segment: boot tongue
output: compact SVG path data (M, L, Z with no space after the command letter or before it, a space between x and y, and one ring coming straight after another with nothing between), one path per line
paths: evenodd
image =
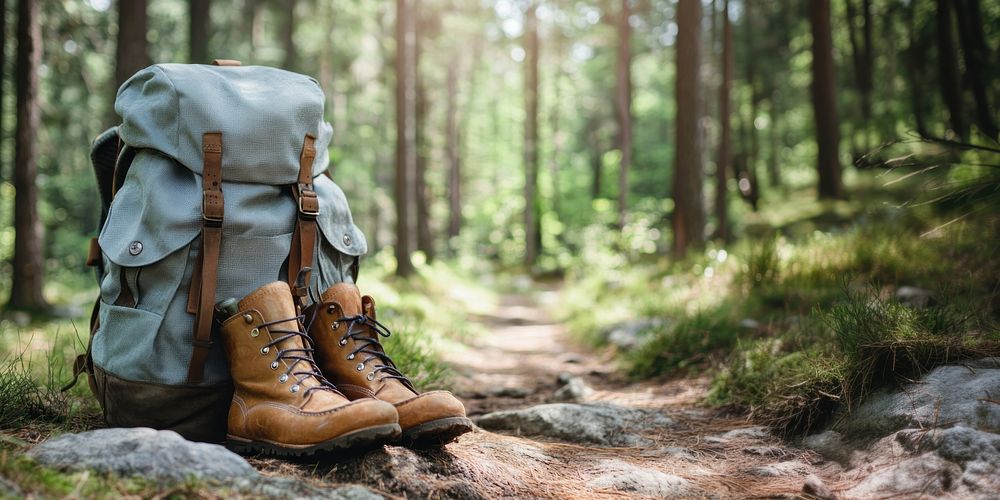
M285 319L289 320L267 326L272 341L290 335L287 331L296 332L300 331L294 301L288 284L284 282L274 282L258 289L246 297L238 304L241 311L254 309L261 313L264 323ZM301 336L291 334L289 338L272 346L269 356L273 357L279 350L296 349L301 349L305 347ZM304 361L297 361L289 359L283 363L296 363L292 373L311 370L310 364ZM320 384L311 377L305 377L299 384L305 387L309 387ZM300 356L306 356L305 352L295 351L289 355ZM290 375L296 380L301 377Z
M353 316L362 314L361 299L361 295L356 285L349 283L339 283L332 286L322 293L321 298L324 303L335 302L341 307L341 313L345 316Z
M280 323L273 326L279 329L296 330L297 326L294 319L297 315L294 302L288 284L284 282L273 282L258 289L239 302L239 310L244 311L251 309L255 309L261 313L265 322L275 321L281 319L290 319L290 321Z

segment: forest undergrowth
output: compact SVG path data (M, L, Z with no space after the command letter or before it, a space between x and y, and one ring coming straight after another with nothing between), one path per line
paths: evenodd
M808 191L786 190L783 210L750 214L746 220L746 237L732 245L709 245L704 251L676 263L664 258L638 256L624 260L605 250L585 251L568 276L565 315L578 339L589 345L614 351L621 366L637 378L682 376L708 370L714 381L703 402L732 409L787 436L814 430L857 406L872 390L913 379L943 363L1000 355L1000 218L996 210L979 210L996 200L996 174L990 170L973 177L977 182L953 182L958 170L950 173L952 187L984 184L994 188L985 195L963 199L936 197L931 204L914 198L928 179L908 179L896 174L864 174L856 178L851 201L815 202Z

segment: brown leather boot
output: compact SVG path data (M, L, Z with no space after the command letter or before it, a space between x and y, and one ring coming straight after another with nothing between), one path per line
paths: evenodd
M335 384L344 395L351 399L368 398L372 397L392 403L397 408L403 443L418 446L433 445L446 443L473 429L472 422L466 417L464 405L448 391L418 392L407 378L399 372L379 342L379 335L388 337L390 332L375 319L375 304L370 296L361 297L357 288L352 284L340 283L322 293L322 301L307 309L305 316L310 323L309 332L316 346L316 359L324 375Z
M227 445L239 452L284 455L308 455L320 451L363 447L396 439L401 433L396 410L391 404L368 398L347 398L322 376L312 357L313 349L296 310L289 286L283 282L275 282L260 288L238 303L238 313L225 320L221 330L235 389L228 419Z

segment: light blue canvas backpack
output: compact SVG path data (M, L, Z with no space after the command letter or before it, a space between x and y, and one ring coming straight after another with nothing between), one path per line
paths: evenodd
M140 71L120 87L114 106L123 123L95 140L92 157L104 206L99 236L92 244L89 262L96 267L101 290L91 322L92 334L88 355L77 360L76 373L86 372L109 425L173 429L192 440L223 440L231 394L231 383L225 355L214 331L213 310L216 302L230 297L241 298L262 285L278 280L288 281L304 306L330 285L356 279L359 257L367 251L366 239L354 224L343 191L327 176L332 128L323 118L324 95L313 78L273 68L228 64L216 65L160 64Z

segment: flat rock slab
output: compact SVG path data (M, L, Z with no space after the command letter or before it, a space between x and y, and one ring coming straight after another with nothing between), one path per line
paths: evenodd
M552 403L540 405L520 410L500 411L481 416L476 420L479 426L487 430L512 431L523 435L548 437L568 442L608 446L631 447L651 444L652 440L642 437L640 433L661 430L675 425L673 420L657 412L603 404Z
M42 465L64 470L90 469L126 477L138 476L156 483L170 483L181 482L192 478L225 481L239 479L255 479L260 476L250 464L238 455L219 445L187 441L174 431L159 431L147 428L111 428L57 436L41 443L29 450L27 454Z
M638 466L619 460L603 460L598 463L599 471L594 478L587 482L587 487L594 490L608 490L645 496L661 498L674 498L695 495L697 491L690 482L686 479L654 469Z
M1000 406L993 401L1000 399L1000 358L990 358L959 365L949 365L936 368L917 383L905 386L901 392L890 392L882 391L871 395L843 424L844 435L879 437L888 435L895 431L906 428L948 427L958 425L995 433L1000 432Z

